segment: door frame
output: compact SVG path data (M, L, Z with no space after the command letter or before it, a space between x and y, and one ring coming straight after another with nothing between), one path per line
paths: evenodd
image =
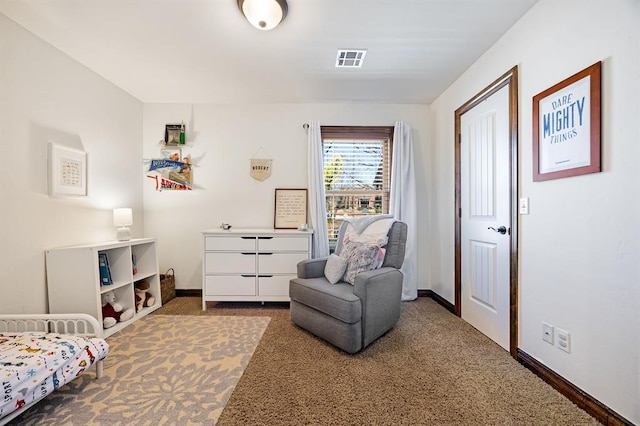
M510 333L510 355L517 360L518 332L518 178L518 72L516 65L457 109L454 114L455 118L455 132L454 136L455 154L455 279L455 314L461 318L461 289L462 285L461 278L462 274L461 255L461 136L461 116L507 85L509 92L509 105L510 171L510 192L511 196L510 211L511 224L509 273L510 281L509 287L510 309Z

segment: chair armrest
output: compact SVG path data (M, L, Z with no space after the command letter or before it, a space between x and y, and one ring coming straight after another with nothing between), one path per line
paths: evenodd
M363 337L363 347L375 340L394 325L398 320L400 316L403 275L399 270L391 267L382 268L363 272L356 276L354 286L354 294L360 298L362 305Z
M395 295L395 291L396 287L400 289L398 300L401 301L401 293L403 274L398 269L391 267L383 267L376 269L362 272L355 277L354 288L354 294L360 298L365 300L388 287L389 287L395 290L390 294ZM384 294L389 293L383 291Z
M324 270L328 257L321 257L323 258L308 259L301 261L297 264L297 274L298 278L318 278L324 276Z

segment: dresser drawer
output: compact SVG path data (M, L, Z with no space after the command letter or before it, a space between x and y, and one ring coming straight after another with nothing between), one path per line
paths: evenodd
M258 269L260 274L296 273L297 269L297 265L299 262L308 258L308 253L273 253L269 254L261 253L258 256Z
M275 275L271 276L258 276L258 296L289 296L289 282L291 279L296 277L296 275Z
M205 251L256 251L256 237L226 236L207 236L204 243Z
M278 236L274 237L258 237L258 251L309 251L309 238L305 237L283 237Z
M253 276L232 275L234 276L216 275L207 275L205 278L205 287L204 291L206 296L256 296L256 277L252 275Z
M206 252L204 255L204 269L206 274L217 273L224 273L255 274L256 270L256 254L252 252L241 253Z

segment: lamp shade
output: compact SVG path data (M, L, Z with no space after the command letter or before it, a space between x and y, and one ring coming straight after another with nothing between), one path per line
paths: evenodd
M269 30L274 28L287 16L288 6L286 0L238 0L238 6L248 21L255 27L261 30Z
M113 210L113 225L119 227L131 225L133 224L132 213L132 208L117 208Z

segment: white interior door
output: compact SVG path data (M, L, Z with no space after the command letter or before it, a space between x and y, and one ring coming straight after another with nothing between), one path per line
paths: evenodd
M461 317L508 351L510 346L510 302L510 247L511 213L509 113L509 87L505 86L461 116L460 139L461 166L460 171L461 195Z

